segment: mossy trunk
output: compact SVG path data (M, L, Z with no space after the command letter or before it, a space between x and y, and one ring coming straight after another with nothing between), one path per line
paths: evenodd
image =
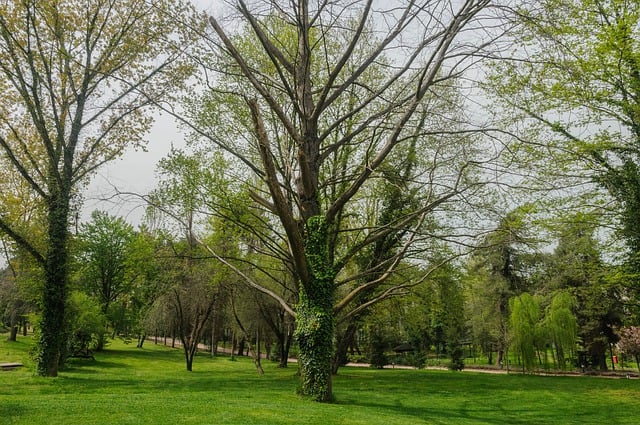
M335 274L329 260L327 245L327 227L326 222L321 216L311 217L307 222L305 249L307 259L312 275L310 281L300 287L296 334L299 346L299 360L301 376L301 393L318 401L330 401L332 397L331 370L334 347L333 341L335 326L335 320L333 311L334 297L334 280Z

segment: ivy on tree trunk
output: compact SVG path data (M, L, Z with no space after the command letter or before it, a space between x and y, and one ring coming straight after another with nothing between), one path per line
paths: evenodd
M69 205L69 193L52 194L48 215L48 248L46 258L43 302L42 307L42 320L40 326L40 334L39 351L37 359L37 371L39 375L55 377L58 373L58 369L64 358L67 337L65 325L65 310L67 283L67 249Z
M333 308L334 296L334 280L335 274L329 259L327 244L328 233L326 219L320 216L315 216L307 220L305 243L306 256L312 276L307 285L301 285L297 313L297 322L296 335L299 345L299 362L301 369L301 393L318 401L330 401L332 396L331 379L331 364L333 353L333 342L335 323Z

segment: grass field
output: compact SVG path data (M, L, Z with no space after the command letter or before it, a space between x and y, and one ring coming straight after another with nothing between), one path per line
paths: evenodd
M640 424L640 380L587 377L550 377L422 370L344 368L334 380L335 404L319 404L296 396L297 379L295 365L287 369L278 369L275 364L265 362L265 376L258 376L250 360L232 361L228 358L202 355L195 360L193 373L185 372L181 351L147 343L142 350L115 341L104 353L97 354L95 361L77 358L55 379L36 377L27 352L33 341L24 336L14 343L6 342L5 335L0 335L0 362L21 361L26 367L11 371L0 372L0 424L53 424L57 425L120 424L354 424L492 424L497 425L542 424Z

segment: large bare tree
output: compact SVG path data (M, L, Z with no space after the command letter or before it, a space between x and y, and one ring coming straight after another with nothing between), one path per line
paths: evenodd
M478 138L465 111L463 74L477 63L493 42L490 0L377 2L373 1L240 1L227 3L235 11L222 18L211 18L210 56L201 56L210 90L191 104L194 130L236 159L238 166L228 172L246 181L256 217L272 217L262 222L259 248L283 259L297 282L298 302L294 307L267 287L249 279L252 286L274 297L296 320L296 336L299 343L303 393L323 402L331 399L331 363L336 320L346 320L379 301L401 293L420 282L432 267L420 253L431 246L448 214L459 217L481 188L482 168L498 151L478 148ZM265 228L274 234L265 238Z
M153 119L143 113L149 104L177 91L189 70L182 61L184 46L190 46L188 28L195 25L196 15L185 2L164 0L151 2L143 0L67 0L63 1L33 0L2 0L0 4L0 86L3 96L0 102L0 162L4 167L0 182L8 181L7 175L20 179L42 206L45 238L37 240L0 204L0 231L33 256L45 271L39 345L38 374L56 377L65 342L64 313L67 290L67 261L68 229L74 203L83 183L101 165L119 156L127 146L141 145Z

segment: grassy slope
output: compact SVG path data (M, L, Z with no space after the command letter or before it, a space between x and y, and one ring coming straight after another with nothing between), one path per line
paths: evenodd
M295 393L297 382L295 366L283 371L271 363L265 362L266 375L259 377L248 359L233 362L223 357L212 359L203 354L194 361L194 373L185 372L182 352L148 344L141 350L115 342L107 351L96 356L96 361L75 359L59 378L47 379L33 376L33 364L26 355L31 342L26 337L15 343L8 343L0 336L0 361L23 361L26 367L10 372L0 372L0 424L289 424L386 424L555 424L640 424L640 380L610 379L587 377L549 377L405 370L380 370L344 368L334 382L335 404L320 404L299 398Z

